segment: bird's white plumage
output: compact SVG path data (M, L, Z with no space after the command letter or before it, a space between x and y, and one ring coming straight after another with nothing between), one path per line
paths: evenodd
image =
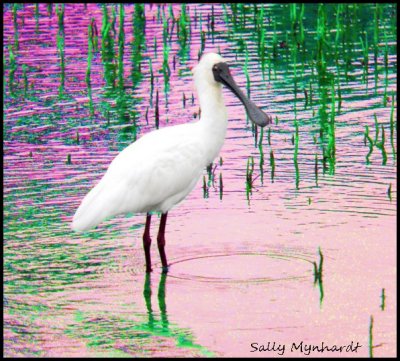
M201 109L201 119L196 122L167 127L148 133L126 148L112 161L106 173L97 185L85 197L73 218L72 228L77 231L87 230L95 226L105 219L116 215L130 212L141 213L152 211L166 212L185 198L194 188L206 166L212 162L219 153L224 141L227 125L227 115L222 96L221 85L214 80L211 69L214 64L224 60L217 54L211 53L203 56L201 60L193 72Z

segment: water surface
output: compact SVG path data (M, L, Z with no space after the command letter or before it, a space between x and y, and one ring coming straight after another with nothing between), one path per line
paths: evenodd
M290 353L292 343L343 345L360 342L357 353L313 353L321 356L377 356L395 356L396 209L397 6L393 4L299 5L282 4L182 5L125 5L123 32L120 26L121 5L65 4L63 17L62 8L45 4L7 4L3 6L5 69L3 141L4 161L4 335L6 356L278 356L278 351L252 352L251 344L286 344L285 356L304 356L299 350ZM72 216L86 193L96 184L116 154L133 141L156 128L198 120L199 108L189 68L197 64L201 51L218 51L229 61L238 84L263 108L274 114L274 124L262 133L253 130L239 101L227 91L223 91L230 119L226 140L220 156L184 202L168 214L167 253L171 266L168 276L161 275L156 246L151 249L155 272L146 276L141 241L145 218L141 214L112 218L86 234L75 234L69 229ZM86 79L88 63L88 28L93 18L99 37L91 59L90 84ZM314 263L320 263L319 248L324 256L321 280L315 280ZM155 242L159 217L154 216L151 231ZM114 22L107 37L102 24ZM365 136L368 125L372 154ZM102 37L112 44L102 50ZM123 33L123 54L117 45Z

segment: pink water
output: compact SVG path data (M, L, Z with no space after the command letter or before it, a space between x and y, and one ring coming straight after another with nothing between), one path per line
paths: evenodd
M24 25L19 17L20 35L19 62L32 66L29 78L34 85L30 99L8 97L5 102L4 171L4 302L4 343L6 356L76 357L81 356L247 356L252 357L307 356L306 345L336 347L360 344L356 352L311 352L310 357L365 357L369 355L370 320L373 316L372 341L374 356L395 356L397 351L396 336L396 160L389 142L390 104L383 106L384 81L382 76L375 93L372 73L368 88L358 80L342 84L343 100L341 113L336 115L336 167L334 176L322 171L320 143L314 144L313 136L318 136L318 105L305 109L298 105L299 135L299 189L296 188L292 141L294 112L291 72L278 70L276 79L264 82L254 53L249 65L252 98L279 117L279 123L271 126L270 145L265 131L262 151L254 145L254 138L242 107L230 93L224 93L231 121L221 156L223 164L217 158L213 182L204 169L209 197L204 199L202 179L184 202L168 214L166 251L171 266L167 278L162 278L156 244L152 248L152 259L156 263L150 279L146 280L141 242L145 217L141 215L112 218L84 236L70 231L71 218L84 195L99 179L117 152L134 139L118 139L120 127L114 112L109 127L101 104L108 103L115 109L115 101L104 96L103 68L99 56L95 57L92 68L93 101L95 105L95 118L89 116L85 78L87 47L87 22L94 16L100 30L102 11L96 4L88 4L86 14L82 4L66 4L65 24L67 69L66 100L57 100L59 63L55 43L57 16L48 17L45 4L40 4L39 34L35 33L34 6L28 4L17 13L25 15ZM162 21L157 21L157 6L146 5L146 56L152 59L156 87L160 94L160 127L191 121L198 110L197 100L191 102L193 87L188 67L196 63L200 43L199 28L194 28L194 11L203 15L203 31L211 5L194 4L187 6L193 23L190 59L172 71L168 107L164 100L162 74L157 73L162 63L162 44L154 58L154 37L162 43ZM232 70L240 86L245 90L244 55L236 54L235 34L226 35L222 6L215 5L217 35L214 44L207 38L206 51L220 47L222 55L239 66ZM138 137L154 129L154 107L149 105L148 64L146 60L143 64L144 80L131 96L138 99L134 110L138 112ZM385 130L388 161L383 167L381 153L376 147L367 166L363 132L367 124L374 138L374 113ZM255 157L253 193L246 197L246 167L249 156ZM4 12L4 36L6 45L14 42L12 11ZM324 254L322 284L314 283L313 262L319 263L319 248ZM132 40L132 6L126 6L126 45ZM396 92L396 73L390 73L387 93ZM278 16L283 11L279 5L267 7L270 16ZM273 182L271 178L270 150L274 152L276 168ZM152 236L155 244L159 218L153 215ZM125 59L126 80L129 85L129 48L128 44ZM174 34L169 57L180 51ZM314 171L316 153L319 158L318 187ZM221 173L224 182L221 201L219 179ZM392 68L398 63L393 54L389 59ZM303 342L304 352L291 348ZM180 15L180 4L173 6L174 14ZM67 154L71 154L72 164L66 164ZM264 176L260 177L262 153ZM188 100L183 108L182 91ZM386 294L382 310L382 288ZM149 125L144 119L148 107ZM80 145L74 140L79 131ZM391 199L386 194L391 185Z

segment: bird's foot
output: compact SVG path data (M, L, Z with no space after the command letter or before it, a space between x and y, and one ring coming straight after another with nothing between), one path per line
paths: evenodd
M152 272L152 268L150 267L146 267L146 273L151 273Z
M167 266L162 266L162 273L164 274L168 273L169 269L169 268L168 264Z

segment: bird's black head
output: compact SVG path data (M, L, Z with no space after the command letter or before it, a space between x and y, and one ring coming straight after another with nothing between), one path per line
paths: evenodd
M247 98L239 88L231 75L229 67L227 63L223 62L220 62L213 65L212 69L214 78L215 81L223 84L229 88L241 101L245 107L249 117L254 123L262 127L268 124L272 124L272 117L264 112L258 107L249 99Z

